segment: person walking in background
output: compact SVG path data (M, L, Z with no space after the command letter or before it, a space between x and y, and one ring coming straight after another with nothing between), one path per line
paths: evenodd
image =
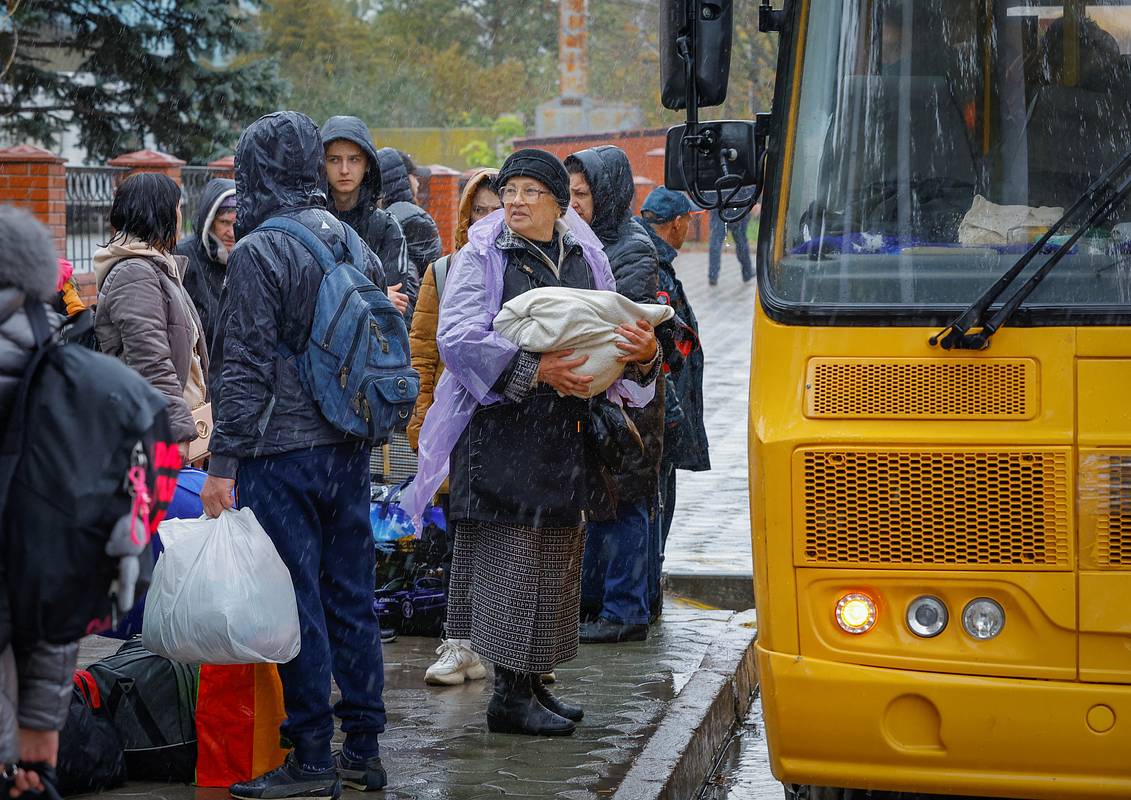
M399 223L404 233L409 261L413 268L414 282L410 296L410 312L405 318L411 322L412 310L415 306L419 281L427 266L439 258L443 250L438 228L432 217L417 202L418 181L415 165L407 154L390 147L377 149L376 157L382 176L381 184L382 190L381 204Z
M724 222L717 209L709 211L709 260L708 273L709 283L712 287L718 284L721 267L721 254L728 232L735 243L736 253L741 267L743 282L748 284L754 277L754 269L750 255L746 231L749 216L745 216L737 222L730 223Z
M234 228L236 215L235 181L228 179L213 179L205 186L193 225L194 233L179 242L175 252L188 260L183 283L195 306L204 329L206 342L210 345L214 338L219 298L225 277L228 257L235 244Z
M594 495L607 501L594 504L589 521L583 571L582 606L588 619L581 625L581 642L604 643L647 639L651 599L659 590L659 575L652 572L658 560L658 529L654 525L658 504L658 477L663 438L664 406L663 381L659 382L654 400L644 408L627 410L644 443L644 454L620 474L606 475ZM632 218L631 207L635 188L628 157L619 147L603 146L576 152L564 161L570 176L571 203L575 211L589 223L603 245L615 279L618 292L637 302L657 303L658 267L656 249L646 231Z
M181 443L182 455L187 461L188 443L199 436L193 413L207 402L208 353L204 329L194 304L182 282L187 258L174 254L181 225L181 190L171 178L162 174L142 173L127 177L116 190L110 213L111 239L92 256L99 295L95 331L102 351L125 362L168 398L168 414L174 440Z
M209 474L200 496L206 513L213 518L233 504L232 493L238 482L240 505L251 508L293 576L303 646L297 658L279 667L287 716L281 733L294 747L281 767L231 788L232 796L254 800L289 798L338 798L342 784L368 791L383 788L387 779L379 754L378 735L385 730L384 679L379 625L373 609L375 557L369 520L369 445L335 428L302 383L293 355L307 348L324 273L312 253L300 240L279 230L254 230L269 218L284 217L306 227L333 252L342 253L349 229L325 208L327 191L323 145L317 128L307 116L286 110L262 117L245 130L236 148L237 246L229 260L227 281L221 298L218 336L213 345L214 428ZM367 248L368 276L379 289L386 289L380 262ZM345 740L340 750L331 752L335 712L341 719ZM331 673L343 699L331 709Z
M418 289L418 273L409 260L407 242L397 219L378 205L382 184L382 173L378 162L376 149L366 125L361 119L351 116L335 116L328 119L321 129L330 194L327 206L336 217L353 228L379 258L389 287L389 297L405 317L407 325L411 318L410 305L415 303Z
M659 300L674 308L676 316L672 324L660 327L659 335L664 354L665 380L665 428L660 473L660 538L659 561L653 569L661 574L663 557L676 503L676 470L705 471L710 469L707 437L704 424L704 398L703 391L704 355L700 345L698 323L688 297L675 271L674 261L686 238L693 206L685 195L659 186L649 194L641 208L640 222L650 234L659 258ZM656 616L662 603L662 594L652 599L652 616Z
M418 446L419 434L428 410L432 405L434 389L444 371L436 340L442 291L445 287L454 256L467 244L469 227L501 207L501 203L491 184L499 172L495 169L481 169L471 175L461 194L457 227L454 238L455 253L443 257L427 268L423 278L410 337L413 368L421 375L421 387L407 431L409 442L415 450ZM436 651L439 658L426 669L425 682L434 685L457 685L486 677L486 670L468 638L456 638L448 635ZM448 572L449 585L448 606L456 605L455 617L466 617L468 613L470 575L464 573L468 565L461 561L452 565ZM440 489L441 503L447 518L449 510L447 486ZM455 526L449 525L449 533L453 538L458 534Z
M612 275L598 239L569 206L569 178L559 159L543 150L520 149L506 159L495 182L503 207L470 230L468 245L459 252L445 291L437 343L446 368L420 438L421 470L410 490L412 505L431 494L450 462L451 517L457 527L453 574L469 575L468 603L448 606L447 631L449 638L470 639L474 651L495 665L495 687L486 712L489 731L532 735L569 735L583 715L582 709L552 696L539 677L577 654L585 502L592 465L582 433L589 407L586 390L592 380L573 371L586 360L567 351L537 353L524 351L491 328L503 304L537 287L613 288ZM652 329L635 323L619 327L625 379L648 388L659 372L658 348Z

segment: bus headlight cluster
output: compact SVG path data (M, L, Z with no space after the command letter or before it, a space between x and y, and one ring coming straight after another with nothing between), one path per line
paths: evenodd
M834 617L838 626L845 632L858 635L866 633L874 628L878 616L876 600L866 591L852 591L841 596L836 603ZM1005 622L1005 611L997 601L986 597L978 597L968 602L963 609L961 616L962 626L967 635L976 640L983 641L993 639L1002 632ZM951 616L946 603L937 596L922 595L911 601L907 608L905 622L908 629L916 636L923 638L934 638L947 628Z

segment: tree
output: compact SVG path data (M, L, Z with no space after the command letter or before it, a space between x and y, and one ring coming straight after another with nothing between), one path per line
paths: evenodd
M11 18L19 34L14 59L0 89L0 130L17 137L35 139L53 147L62 131L74 124L91 160L104 160L152 139L159 148L186 160L201 160L230 148L242 128L266 111L273 110L283 88L273 61L253 55L259 43L254 14L236 0L26 0Z
M493 147L484 140L473 140L463 147L460 152L471 167L491 167L498 168L513 151L513 141L526 135L526 128L518 117L511 115L502 115L494 121L491 127L495 143Z

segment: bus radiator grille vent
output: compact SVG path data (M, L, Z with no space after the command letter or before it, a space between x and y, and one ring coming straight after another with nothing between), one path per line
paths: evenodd
M853 359L815 358L808 363L805 397L805 414L811 418L944 419L1028 419L1036 416L1036 362L1030 359Z
M814 449L797 451L794 474L801 478L800 528L805 533L797 563L810 565L871 566L948 566L959 568L1016 566L1029 568L1064 569L1071 566L1071 507L1068 450L993 450Z
M1131 568L1131 452L1112 453L1094 450L1080 450L1079 502L1083 545L1084 541L1083 530L1088 523L1094 523L1094 546L1090 555L1082 552L1082 560L1093 561L1096 567L1124 569Z

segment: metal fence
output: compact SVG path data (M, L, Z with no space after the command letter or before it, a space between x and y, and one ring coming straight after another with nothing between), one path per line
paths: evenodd
M186 235L192 232L193 225L204 189L208 182L219 175L208 167L200 166L184 166L182 170L182 190L183 208L182 233Z
M115 189L128 170L124 168L97 166L67 166L65 173L66 228L66 257L74 264L75 270L81 272L93 269L92 259L94 252L110 238L109 216Z

